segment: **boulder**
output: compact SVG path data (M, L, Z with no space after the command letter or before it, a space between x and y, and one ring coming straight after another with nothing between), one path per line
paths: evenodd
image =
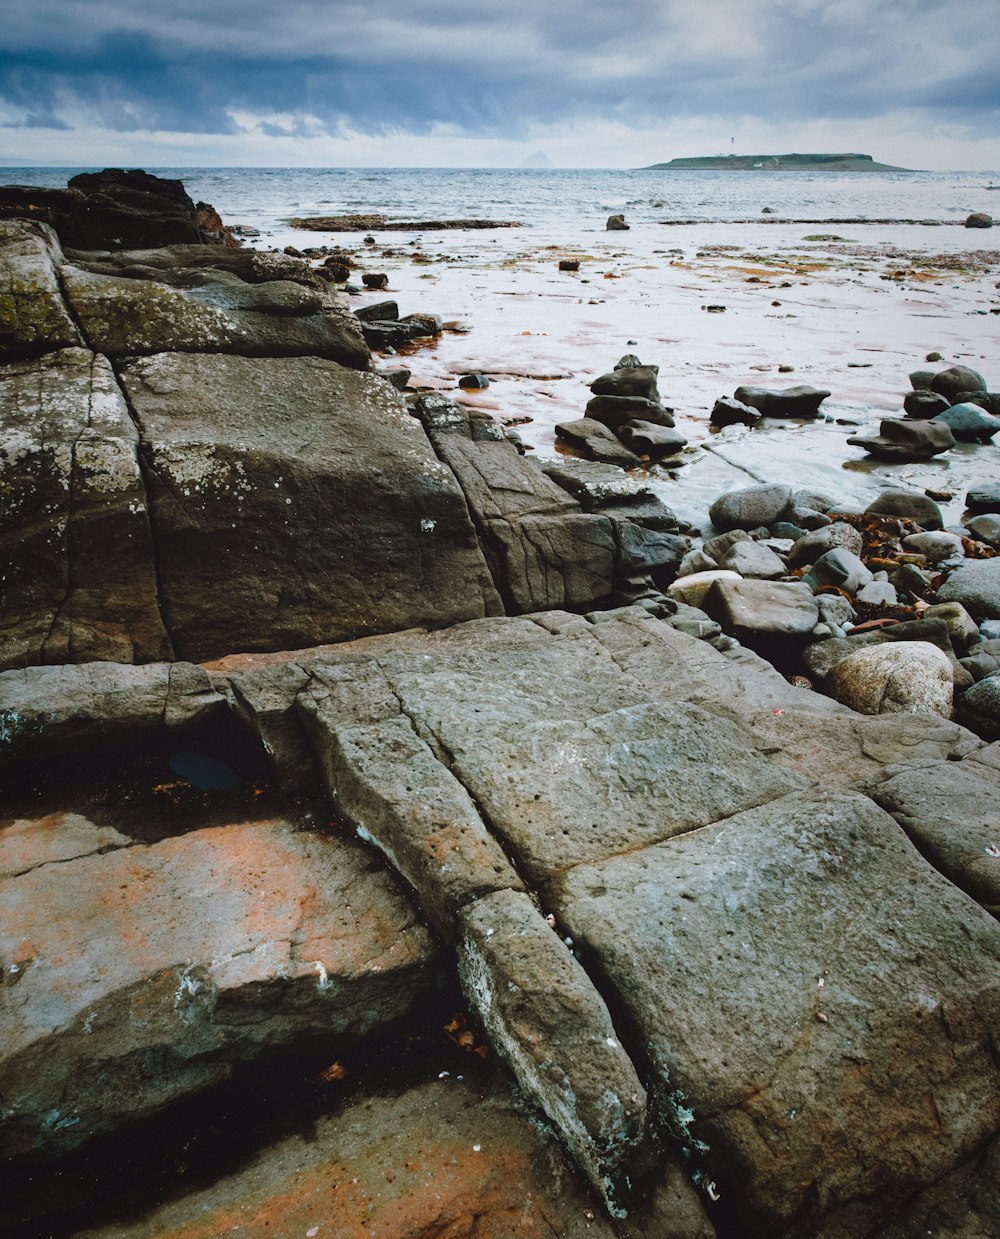
M616 541L616 571L621 576L652 575L658 585L667 584L677 576L683 558L689 552L691 545L690 539L683 535L646 528L629 520L625 515L609 514Z
M840 548L848 551L857 556L861 553L863 546L862 534L851 525L844 522L833 522L823 527L808 533L795 541L789 553L788 562L791 568L813 563L829 551Z
M995 549L1000 549L1000 514L994 513L985 513L967 520L965 526L971 536L978 541L985 543Z
M1000 557L990 559L968 560L952 571L945 582L938 591L936 602L959 602L976 621L1000 618Z
M956 365L936 373L930 383L930 390L943 396L953 403L960 397L968 393L989 391L986 381L978 371L964 365Z
M976 484L969 488L965 498L966 509L973 514L987 513L1000 513L1000 483L984 481Z
M727 492L717 498L709 509L709 516L712 523L719 531L725 531L738 528L748 530L770 525L779 519L789 504L792 489L785 484L765 483L760 485Z
M934 564L958 558L964 558L965 552L961 536L941 530L909 535L902 539L902 546L907 550L924 556L928 563Z
M947 410L936 415L932 421L948 425L957 441L989 443L1000 428L1000 419L985 411L977 404L963 402L954 404Z
M161 603L178 655L200 661L237 650L295 648L421 623L435 626L497 611L499 604L462 495L451 473L436 459L420 427L387 382L319 358L254 360L222 355L161 354L131 363L120 378L140 426L157 555Z
M986 229L993 227L993 222L992 218L988 213L980 212L976 212L968 215L965 221L965 228Z
M41 223L27 220L4 220L0 217L0 361L16 360L83 344L79 331L67 310L61 292L57 271L62 255L57 238L50 228Z
M109 362L87 350L72 347L0 368L0 493L3 497L3 520L0 524L0 557L4 562L4 587L0 595L0 670L33 664L107 660L131 663L171 658L173 649L161 615L147 498L138 456L139 436Z
M155 1113L184 1095L226 1079L235 1066L280 1046L323 1038L334 1053L406 1016L436 978L435 952L427 932L386 875L372 872L368 858L347 842L295 830L289 821L276 819L200 830L150 846L119 846L101 855L96 834L78 858L39 862L0 883L0 956L16 982L0 1019L0 1087L4 1096L3 1155L62 1152L123 1124ZM32 824L43 841L51 831L48 818Z
M600 463L628 468L637 466L640 462L638 456L621 442L605 425L594 419L586 417L554 426L557 437L583 453L590 459Z
M923 641L887 643L859 651L836 663L827 676L827 688L838 701L863 714L905 713L932 713L948 719L952 716L953 694L952 669L947 657L935 646Z
M623 230L629 230L630 226L626 223L623 214L617 213L609 216L606 223L606 230L610 231Z
M911 384L911 388L915 391L930 391L932 382L937 372L933 370L925 369L920 369L910 372L908 377ZM935 354L936 359L940 359L940 354Z
M762 580L721 580L717 579L700 604L709 616L717 621L726 633L757 650L773 651L778 645L800 645L808 638L819 619L818 606L808 591L797 583L778 583Z
M925 495L905 490L885 490L865 508L865 513L913 520L923 528L930 531L943 529L943 517L940 509L934 501Z
M599 395L592 398L585 407L586 417L600 422L615 433L626 423L636 418L658 425L673 427L675 423L672 410L660 404L657 400L636 396Z
M787 570L784 561L766 546L761 543L749 540L735 543L723 556L719 563L721 568L733 571L745 578L768 580L775 580L785 575Z
M960 697L958 705L958 718L964 725L990 741L1000 740L1000 670L989 671L979 679ZM995 662L998 656L994 654L990 656Z
M680 431L641 420L630 420L620 427L618 432L623 442L637 454L657 459L678 454L686 445L688 440Z
M752 428L759 423L763 415L756 409L733 398L724 397L716 400L710 415L710 425L720 428L734 424L743 424Z
M779 390L748 386L738 387L734 394L735 400L760 412L763 416L801 418L817 418L820 414L819 405L831 394L829 390L818 389L805 385L799 385Z
M852 436L847 439L848 444L864 448L869 454L881 459L907 461L926 460L955 446L955 440L949 427L939 422L890 419L880 421L880 434L874 437Z
M655 846L568 870L556 891L557 914L589 958L593 958L650 1060L652 1113L688 1152L689 1162L714 1200L726 1234L781 1236L873 1234L921 1186L934 1181L968 1157L993 1133L1000 1111L1000 1072L993 1051L998 1025L996 965L1000 943L998 924L922 859L887 813L859 794L806 790ZM929 1078L934 1081L934 1103L924 1103Z
M740 581L738 574L732 570L710 569L687 574L675 580L668 588L668 596L690 606L700 608L706 596L717 581Z
M598 377L589 386L595 396L640 398L656 402L660 399L657 386L658 367L640 365L615 369Z
M852 594L873 580L873 575L858 556L843 547L836 547L820 556L802 578L802 582L812 591L831 585Z
M950 402L947 398L932 391L915 390L908 393L904 399L904 410L907 416L916 419L930 419L950 408Z

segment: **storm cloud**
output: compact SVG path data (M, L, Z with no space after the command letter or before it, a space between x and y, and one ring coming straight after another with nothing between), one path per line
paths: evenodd
M1000 6L989 0L759 0L636 0L625 9L596 0L516 0L488 9L452 0L384 0L375 5L339 0L215 0L175 0L152 8L143 0L6 0L0 68L0 125L6 136L25 128L214 135L223 140L249 131L275 138L432 133L441 127L472 138L520 139L547 126L585 127L589 122L646 128L696 117L752 117L766 123L861 120L906 112L915 124L949 128L970 138L998 135L1000 87L993 63L1000 40Z

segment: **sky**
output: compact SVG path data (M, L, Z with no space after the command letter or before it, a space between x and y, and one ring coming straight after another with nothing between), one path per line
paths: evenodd
M557 167L632 167L689 155L859 150L889 164L931 169L1000 169L999 0L632 0L625 6L601 0L509 0L495 6L463 0L3 0L0 28L0 162L8 164L167 166L519 166L539 150Z

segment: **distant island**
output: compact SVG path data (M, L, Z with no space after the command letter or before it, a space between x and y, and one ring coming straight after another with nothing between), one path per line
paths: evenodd
M777 155L725 155L698 157L676 158L668 162L649 165L647 169L684 170L765 170L838 171L911 171L911 169L901 168L876 162L870 155L855 153L793 153Z

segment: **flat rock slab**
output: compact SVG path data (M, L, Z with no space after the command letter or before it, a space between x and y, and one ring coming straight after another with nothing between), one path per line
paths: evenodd
M534 906L527 894L500 890L469 905L462 910L459 967L465 991L472 999L492 1043L508 1060L524 1090L555 1123L597 1191L614 1214L624 1216L632 1195L629 1185L639 1180L646 1134L646 1092L618 1036L609 1013L584 969Z
M261 361L221 355L160 354L129 365L121 379L139 419L143 439L163 607L179 656L202 660L237 650L295 648L421 624L436 626L495 612L501 608L454 476L435 458L422 430L388 383L315 357Z
M69 314L63 299L56 267L63 257L54 231L43 224L25 220L0 220L0 361L19 359L82 344L79 331Z
M995 914L1000 914L1000 771L975 760L956 762L942 762L900 770L869 788L869 794L899 822L917 847L945 875Z
M560 1148L522 1114L519 1102L496 1076L464 1063L457 1071L394 1096L361 1097L335 1114L320 1118L306 1135L293 1135L267 1150L248 1167L133 1220L77 1232L82 1239L213 1239L234 1230L246 1239L317 1235L329 1239L410 1239L434 1236L449 1239L618 1239L622 1232L607 1219L597 1198L583 1187ZM647 1230L628 1232L644 1239L713 1239L714 1233L691 1189L680 1180Z
M66 264L61 270L66 294L94 349L116 359L167 352L228 353L252 357L311 356L324 357L363 371L370 365L370 354L357 319L330 297L328 306L316 307L316 295L295 284L278 289L274 285L245 283L234 275L187 291L156 280L102 275ZM302 314L304 308L319 312Z
M329 1038L333 1047L369 1035L406 1016L436 975L435 954L428 934L388 877L357 846L316 833L298 832L282 819L201 830L151 846L117 847L97 829L70 822L81 855L68 858L66 834L57 857L48 840L52 822L21 823L13 839L3 833L16 875L0 883L0 959L4 973L0 1011L0 1094L3 1098L2 1155L63 1151L227 1077L233 1064L305 1038ZM34 862L26 839L35 834Z
M160 616L149 517L138 457L138 435L108 360L81 348L66 348L37 359L0 367L0 557L4 562L4 586L0 599L0 670L29 664L95 661L144 662L172 657L171 645Z
M648 849L571 871L562 882L558 911L576 940L597 964L634 1025L652 1061L652 1103L663 1121L685 1144L739 1233L748 1235L845 1236L867 1233L922 1184L933 1181L977 1149L1000 1124L1000 1070L992 1047L1000 1030L1000 926L921 860L894 822L864 796L804 792Z

